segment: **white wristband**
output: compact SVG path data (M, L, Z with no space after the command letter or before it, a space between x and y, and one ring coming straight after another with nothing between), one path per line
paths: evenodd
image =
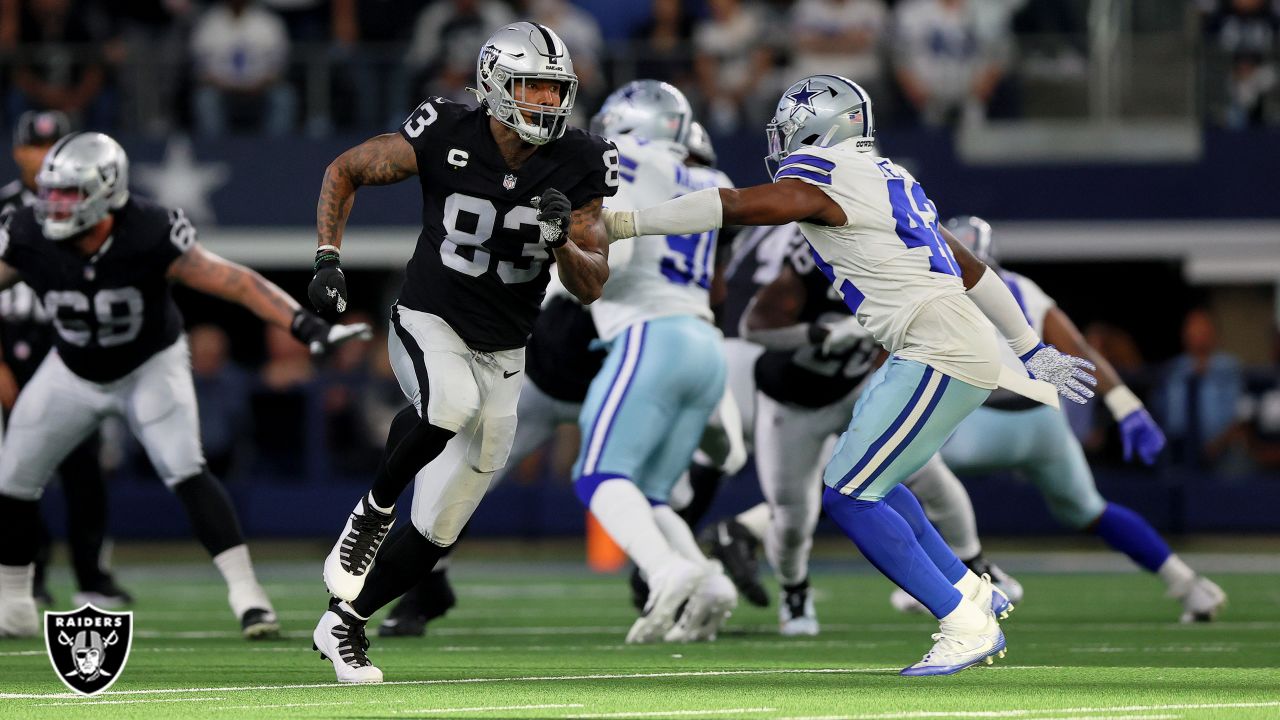
M637 235L672 235L697 233L720 228L723 220L723 211L718 188L705 188L635 212L635 231Z
M1041 340L1028 323L1026 316L1008 288L995 271L988 266L978 281L966 294L997 328L1017 355L1021 357L1039 345Z
M1127 386L1119 385L1109 391L1103 396L1103 400L1114 418L1118 421L1135 411L1143 408L1144 404Z
M602 218L611 244L619 240L635 237L635 213L631 211L613 211L605 207L602 211Z

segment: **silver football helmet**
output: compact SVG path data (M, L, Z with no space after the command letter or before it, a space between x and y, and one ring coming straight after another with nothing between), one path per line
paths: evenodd
M686 145L693 116L690 104L681 91L666 82L654 80L637 80L624 85L608 96L599 111L592 119L590 126L593 133L606 136L631 135L648 140L667 140L682 146Z
M985 263L994 263L999 260L992 239L992 228L988 222L979 217L966 215L953 218L947 221L945 226L956 238L963 245Z
M869 94L854 82L841 76L823 74L808 77L790 87L782 96L773 117L766 126L769 153L765 158L770 177L774 177L778 164L789 154L804 146L828 147L852 138L856 139L855 150L868 152L874 149L874 118Z
M564 135L574 105L578 82L568 50L562 40L549 28L533 22L517 22L501 28L490 37L480 51L477 63L477 88L471 89L493 117L516 132L523 141L540 146ZM526 84L532 81L550 81L560 83L560 102L558 106L526 102Z
M68 134L50 148L36 177L39 198L33 208L46 239L62 240L76 235L94 226L111 212L124 206L128 199L128 161L125 151L114 139L102 133L87 132Z
M717 163L717 158L715 150L709 135L704 126L695 120L690 126L689 136L686 145L690 159L706 167L715 167Z

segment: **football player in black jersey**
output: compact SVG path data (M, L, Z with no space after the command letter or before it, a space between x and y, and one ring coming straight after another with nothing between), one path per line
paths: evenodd
M325 173L317 211L318 247L309 297L321 312L342 312L348 300L340 266L342 233L358 187L398 182L417 176L422 187L423 227L391 318L390 352L396 376L412 405L395 418L370 492L359 500L323 567L326 584L335 599L312 633L316 648L333 663L340 682L380 682L383 674L366 657L365 619L419 581L455 540L509 454L514 436L525 345L540 307L553 261L563 286L584 304L597 299L608 276L607 244L601 219L602 198L614 194L619 183L618 154L610 142L567 126L578 84L567 49L553 32L537 23L519 22L497 30L479 51L475 93L482 105L474 108L432 97L415 109L398 132L375 137L337 157ZM400 528L377 554L394 521L394 506L400 494L416 476L411 526Z
M249 639L278 635L278 621L256 576L234 510L223 486L205 468L188 347L169 285L175 282L244 306L266 321L289 329L316 354L356 336L370 336L368 326L330 326L256 273L210 253L197 242L195 230L181 210L165 208L129 195L127 156L116 141L98 132L64 136L47 154L37 178L39 201L10 216L0 231L0 289L24 280L42 299L56 329L55 346L17 399L0 462L0 636L34 636L40 631L32 592L33 561L37 545L38 501L56 466L109 415L122 416L167 486L179 497L195 532L229 586L229 603Z
M67 544L79 592L72 599L77 606L90 602L100 608L110 609L128 604L132 599L128 592L119 587L105 565L106 519L105 483L99 460L99 435L95 432L70 453L57 470L65 499L67 519ZM0 401L6 413L10 411L21 387L29 381L53 344L53 332L48 315L30 286L20 283L0 293ZM60 111L28 111L20 116L15 130L13 156L22 176L0 189L0 221L21 208L34 204L37 198L35 178L46 153L55 142L70 132L70 120ZM42 523L40 549L36 558L34 596L42 605L51 605L53 601L45 585L45 570L50 555L51 541Z

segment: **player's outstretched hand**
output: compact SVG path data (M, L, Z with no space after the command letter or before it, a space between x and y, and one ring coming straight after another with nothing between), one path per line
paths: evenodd
M314 267L315 273L308 287L308 296L315 309L324 315L332 317L345 311L347 306L347 289L338 251L330 245L317 250Z
M572 210L571 204L566 196L558 190L553 188L548 188L541 197L536 199L535 205L538 211L537 218L540 226L541 238L545 246L553 249L564 245L568 238L567 229Z
M832 356L839 355L853 348L863 339L870 335L854 315L839 321L824 326L827 332L821 343L821 353L825 356Z
M1096 394L1091 388L1097 385L1097 379L1090 373L1097 368L1088 360L1059 352L1053 345L1042 345L1023 355L1021 359L1032 378L1040 379L1054 385L1060 395L1079 404L1084 404Z
M1166 443L1165 435L1145 408L1140 407L1119 420L1119 428L1123 445L1123 457L1128 462L1136 453L1143 463L1149 466L1153 464Z
M318 316L304 309L299 309L294 316L291 328L292 336L308 346L312 355L319 356L326 354L338 346L355 339L368 340L372 338L372 329L368 323L356 323L344 325L332 325Z

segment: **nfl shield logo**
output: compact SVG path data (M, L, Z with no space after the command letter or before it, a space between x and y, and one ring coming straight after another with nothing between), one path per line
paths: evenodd
M509 190L515 189L516 181L516 177L512 174L506 174L503 180L503 185L504 189Z
M44 612L46 648L55 671L64 684L76 693L93 695L108 689L118 678L126 664L131 647L133 612L104 612L90 604L69 612Z

